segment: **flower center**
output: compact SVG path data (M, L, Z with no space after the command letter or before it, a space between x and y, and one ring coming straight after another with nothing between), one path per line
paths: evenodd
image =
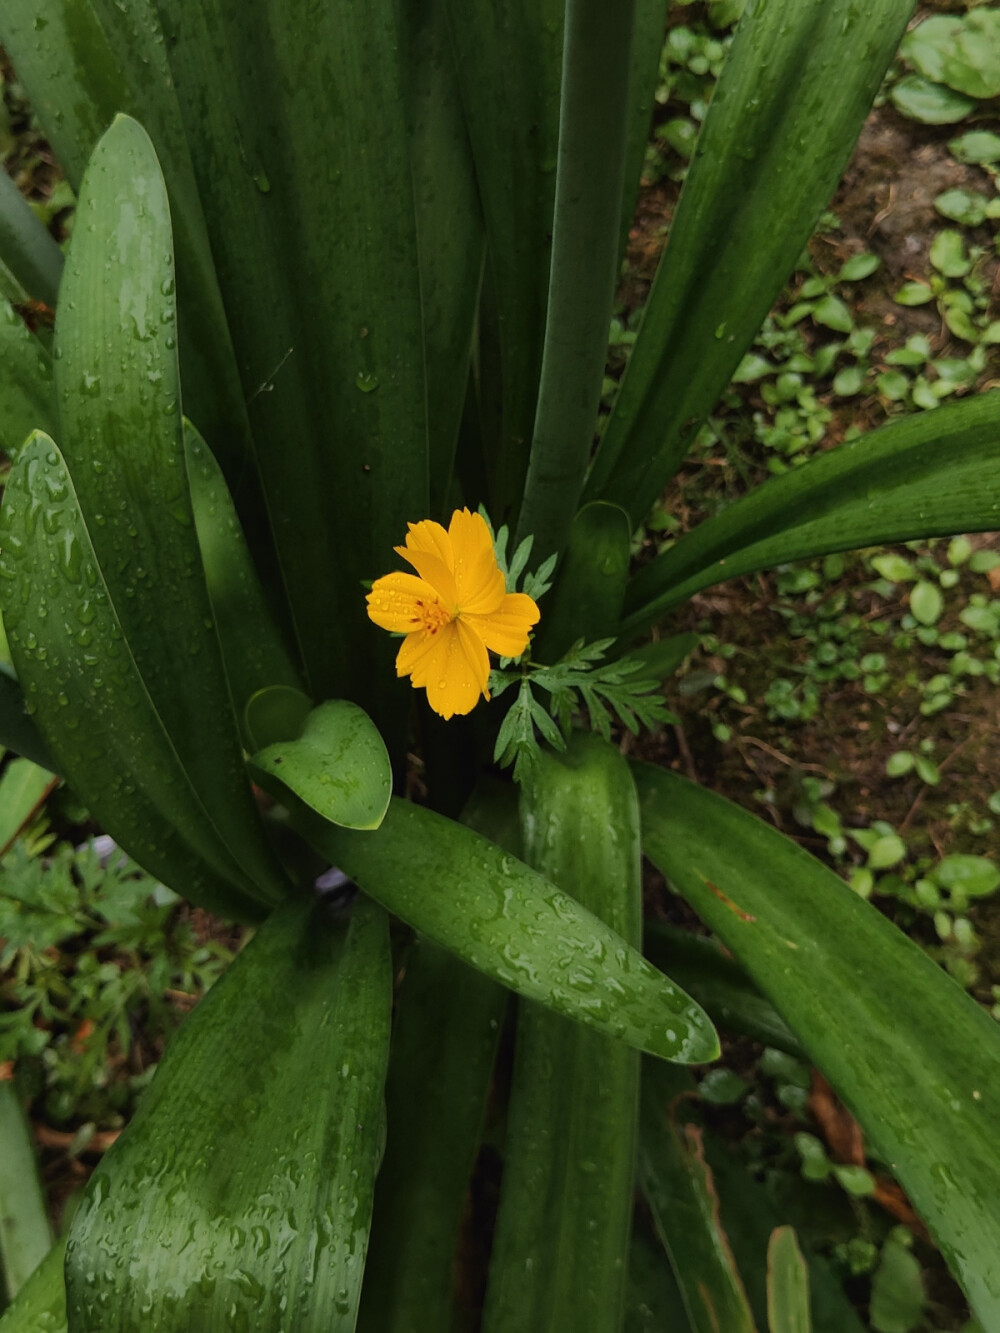
M417 614L414 618L414 625L433 635L446 625L456 619L459 613L457 609L450 611L441 600L417 599L416 604Z

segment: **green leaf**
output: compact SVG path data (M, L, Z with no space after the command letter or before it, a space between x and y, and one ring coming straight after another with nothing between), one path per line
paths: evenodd
M870 1308L871 1326L877 1333L910 1333L921 1324L926 1299L923 1286L920 1264L905 1246L891 1236L883 1248L879 1266L873 1277Z
M518 536L535 535L537 556L563 552L591 457L607 353L608 333L618 272L620 212L624 186L624 154L629 106L630 53L637 0L619 0L610 6L601 0L566 0L564 30L557 173L552 230L552 248L543 356L529 462L518 520Z
M1000 465L1000 393L994 392L943 407L931 416L917 415L886 425L769 481L696 529L638 573L628 588L622 638L656 621L667 609L720 580L771 566L843 550L922 537L994 529L1000 521L1000 499L981 481Z
M50 354L40 340L30 331L8 301L0 296L0 360L3 366L3 375L0 379L0 449L14 459L32 430L40 429L50 431L54 427L55 414L52 396L52 375Z
M693 632L672 635L645 644L629 653L630 658L640 664L639 676L648 676L662 682L675 673L682 664L700 645L700 636Z
M152 1308L161 1333L189 1333L193 1328L242 1327L265 1333L306 1333L319 1327L345 1333L355 1327L381 1136L381 1109L391 1014L391 971L386 914L374 904L358 899L348 919L331 916L320 903L300 902L273 915L183 1025L130 1125L101 1161L72 1224L66 1264L68 1309L73 1333L120 1333L146 1326Z
M911 10L910 0L879 0L859 11L849 0L807 0L794 6L754 5L745 10L716 88L622 385L596 457L585 497L622 504L636 525L661 493L744 355L803 248L845 164Z
M951 15L936 15L926 19L907 32L900 44L899 54L920 74L929 79L940 82L944 80L944 62L946 52L961 21Z
M343 699L324 702L309 714L300 738L271 745L254 755L252 762L259 781L280 801L287 790L327 820L347 828L369 830L379 827L389 805L393 775L385 745L370 718L356 705Z
M899 401L904 400L909 390L910 382L906 375L900 372L882 372L876 378L878 391L891 401Z
M833 389L836 394L842 396L854 396L862 391L865 381L865 369L856 363L845 367L836 374L833 381Z
M231 340L193 175L192 164L154 0L130 0L124 7L111 0L8 0L0 13L0 39L10 55L62 168L78 193L87 163L99 139L119 112L138 118L152 138L168 184L182 303L180 314L185 411L208 437L231 479L242 478L244 496L255 491L252 450Z
M113 695L123 667L137 675L180 767L203 809L203 840L221 841L242 885L274 904L284 894L286 882L265 838L245 774L241 746L203 571L186 476L174 327L175 310L169 210L163 179L150 141L137 122L119 116L97 146L83 182L56 330L56 386L67 478L57 450L40 446L22 476L34 499L23 519L35 544L36 578L44 568L69 616L57 630L42 612L35 632L42 648L53 633L76 644L74 663L60 658L61 670L98 683L76 649L113 657L123 651L86 632L103 584L108 600L101 614L115 617L130 663L107 667L106 690ZM63 735L96 711L85 707L74 717L62 714L58 686L40 721L57 758L63 757L52 729ZM19 672L29 692L45 673L53 683L60 669L52 658L35 657L35 681ZM38 548L51 535L50 522L62 529L60 559ZM65 775L83 797L80 771L63 764ZM111 798L105 790L100 806L87 804L99 821ZM131 750L141 748L143 733L132 728ZM35 532L38 508L51 505ZM39 707L49 698L38 689Z
M165 43L216 263L224 279L227 311L242 375L258 465L308 695L316 699L350 697L367 709L394 746L411 697L392 672L393 645L368 622L361 583L381 574L410 522L429 513L427 414L417 230L410 179L410 142L406 121L409 92L397 30L395 0L337 8L296 0L275 7L270 0L210 0L193 8L187 0L158 0ZM315 145L324 144L322 169L317 171ZM260 535L250 536L259 561Z
M986 896L994 892L1000 884L1000 869L990 858L960 853L946 855L929 873L929 877L942 888L970 897Z
M45 799L57 784L58 780L51 772L24 758L12 760L4 769L0 781L0 858L4 855L23 828L38 812Z
M10 669L0 664L0 744L6 749L11 749L41 767L55 773L55 766L33 721L26 710L25 700L18 683Z
M357 1333L412 1333L416 1329L447 1329L452 1319L452 1273L469 1180L479 1146L493 1066L508 992L427 940L417 940L406 955L404 980L398 991L386 1091L387 1125L386 1150L377 1181L370 1243Z
M0 1079L0 1277L9 1299L14 1299L52 1247L53 1239L35 1155L34 1140L14 1082Z
M970 271L971 264L966 255L964 238L961 233L953 229L944 229L935 236L930 248L930 260L934 267L947 277L962 277Z
M839 281L859 281L869 276L879 268L881 260L878 255L868 252L863 252L851 256L842 266L837 276Z
M800 1038L808 1053L850 1108L928 1226L986 1327L1000 1319L1000 1282L993 1259L1000 1241L1000 1224L993 1204L1000 1186L1000 1163L993 1123L1000 1093L1000 1033L993 1022L924 952L812 857L752 816L681 778L646 765L634 765L642 806L644 850L743 965Z
M30 711L58 768L99 824L153 875L194 901L231 918L252 919L261 913L255 885L246 878L227 849L179 757L163 718L148 693L95 549L62 455L48 437L36 434L21 453L7 482L0 522L0 587L10 648ZM194 586L193 576L171 590L179 597ZM244 781L241 763L232 780Z
M924 124L950 124L962 120L974 110L976 104L974 100L940 83L933 82L918 75L906 75L891 86L890 97L894 106L902 115Z
M1000 161L1000 135L990 131L980 130L972 130L948 142L949 152L960 162L976 165L991 164Z
M872 566L881 577L895 583L912 581L918 578L917 570L912 562L892 552L882 555L873 557L871 561Z
M938 621L944 609L944 598L939 586L926 580L918 580L910 591L909 604L910 610L916 620L923 625L933 625Z
M501 396L500 423L487 422L487 442L492 471L489 480L489 508L497 516L514 512L522 496L534 423L546 316L556 175L564 0L513 0L498 7L493 0L447 0L456 67L486 227L488 284L499 341L500 385L480 386L488 414L492 393ZM483 374L497 373L494 367L485 365Z
M954 30L951 42L946 45L943 54L943 77L952 88L978 99L990 99L1000 95L1000 12L986 7L966 14Z
M67 1333L66 1303L63 1270L66 1242L62 1240L52 1247L19 1293L17 1299L0 1317L0 1333Z
M63 265L63 256L56 242L35 215L10 176L4 171L0 176L0 265L7 269L28 297L54 307Z
M667 925L657 920L650 920L646 925L644 951L653 964L683 987L705 1010L714 1023L725 1031L745 1035L763 1044L786 1052L799 1059L805 1058L801 1045L785 1021L754 985L741 965L713 941Z
M908 751L899 751L891 755L886 763L886 772L888 776L893 777L903 776L912 770L915 764L915 755Z
M219 465L194 426L185 420L183 432L186 470L196 534L231 696L247 749L257 748L243 723L250 698L268 687L279 686L298 691L300 680L271 616L237 514Z
M940 194L934 199L935 209L944 216L967 226L974 227L980 225L986 217L987 198L983 195L958 189L951 189Z
M632 1239L629 1266L629 1282L623 1328L624 1333L691 1333L681 1295L668 1261L660 1245L642 1231L637 1230Z
M893 299L899 304L909 307L924 305L934 300L934 294L930 286L922 281L905 282L895 294ZM922 364L918 360L915 364Z
M572 1330L615 1327L623 1304L634 1186L639 1054L605 1035L579 1026L531 1001L522 1001L519 1010L501 1192L483 1320L484 1333L519 1333L522 1329ZM576 733L562 757L543 753L521 798L521 820L526 859L537 871L562 887L636 948L641 936L642 900L638 805L627 763L613 746L590 734Z
M838 332L849 333L853 327L853 320L847 306L835 296L828 294L814 306L812 316L815 322Z
M810 1314L808 1269L798 1244L794 1229L790 1226L781 1226L772 1232L768 1248L768 1308L770 1333L811 1333L812 1326Z
M525 864L478 835L441 816L394 798L380 828L372 833L343 830L304 813L291 811L290 822L325 856L403 920L490 977L560 1013L668 1059L692 1062L715 1058L717 1038L704 1013L599 920Z
M643 1068L643 1082L638 1177L682 1293L693 1333L756 1333L753 1317L722 1223L712 1173L705 1159L701 1129L687 1122L675 1099L680 1083L669 1068L647 1061Z
M868 855L867 866L872 870L884 870L900 864L906 858L906 846L902 839L893 832L875 837L867 847Z
M473 340L473 326L484 257L484 235L473 164L462 113L457 74L451 52L447 8L440 0L418 0L398 6L399 39L403 50L402 70L406 78L407 119L419 255L427 397L431 517L446 521L446 502L466 390Z
M275 743L296 740L301 736L313 707L312 701L297 688L279 685L266 687L250 697L245 708L243 729L251 752L264 749Z
M617 506L597 502L586 506L577 513L570 528L568 544L560 566L554 592L545 606L531 657L543 662L556 662L580 637L586 643L616 635L619 623L630 561L630 526L627 514Z

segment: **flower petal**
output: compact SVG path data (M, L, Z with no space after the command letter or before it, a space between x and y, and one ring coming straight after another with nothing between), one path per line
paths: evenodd
M439 558L450 571L454 571L453 551L452 542L449 534L442 525L432 520L423 520L417 523L409 524L406 540L406 549L410 552L424 552ZM400 548L394 548L402 555L406 552Z
M413 688L426 688L429 705L445 718L470 712L481 696L489 697L486 688L489 672L488 655L482 642L475 633L458 620L435 632L422 631L408 636L397 655L397 675L410 675Z
M487 524L480 514L464 509L454 511L449 527L449 534L454 554L454 566L458 595L458 605L462 611L472 614L487 614L498 609L505 594L505 579L498 567L492 538Z
M447 632L447 625L444 631L430 632L424 629L407 635L400 647L396 660L397 677L411 676L415 688L424 684L428 673L425 664L440 641L442 632Z
M425 550L407 547L396 547L395 550L416 569L419 576L434 588L441 599L453 609L458 606L458 594L455 577L449 567L440 557Z
M532 598L522 593L505 594L498 610L489 615L477 615L468 617L468 623L488 649L504 657L517 658L524 652L527 646L530 629L538 622L540 615L537 605Z
M425 606L440 607L443 613L447 615L447 610L433 587L422 579L407 573L397 572L377 579L367 597L367 610L370 619L382 628L394 632L412 633L426 623Z

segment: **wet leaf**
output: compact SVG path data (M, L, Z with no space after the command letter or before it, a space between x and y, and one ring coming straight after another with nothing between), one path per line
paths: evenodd
M634 1187L639 1054L605 1035L586 1029L529 1000L519 1006L502 1184L483 1320L484 1333L518 1333L530 1327L572 1333L584 1327L612 1328L623 1306ZM627 763L613 746L595 736L577 732L562 755L542 754L520 803L523 840L528 863L568 892L636 948L640 941L642 908L638 805Z
M127 1333L148 1326L151 1308L160 1333L226 1327L264 1333L350 1333L355 1324L382 1133L382 1098L389 1039L392 979L386 915L377 905L359 898L347 919L330 918L321 904L305 901L275 912L186 1021L163 1059L134 1119L101 1161L71 1226L66 1265L68 1310L73 1333Z
M280 800L286 789L327 820L348 828L369 830L379 827L389 803L393 778L386 747L370 718L357 705L345 700L330 700L310 712L300 738L272 744L252 757L259 781Z
M401 919L490 977L560 1013L661 1057L686 1063L714 1059L718 1049L717 1037L704 1012L606 925L524 863L468 829L435 813L394 797L382 825L373 833L340 829L307 812L290 811L290 822L330 861Z
M1000 1156L996 1147L995 1108L1000 1102L1000 1034L995 1023L922 950L825 867L773 829L723 799L663 770L635 765L642 806L644 850L743 965L795 1031L811 1057L850 1108L928 1226L986 1328L1000 1320L1000 1276L993 1261L1000 1239L995 1200L1000 1189Z
M1000 499L981 479L1000 465L1000 392L991 392L939 409L932 418L921 414L888 424L767 482L700 526L638 572L629 585L621 634L630 635L655 622L671 607L711 584L754 570L842 550L927 536L995 529L1000 521Z

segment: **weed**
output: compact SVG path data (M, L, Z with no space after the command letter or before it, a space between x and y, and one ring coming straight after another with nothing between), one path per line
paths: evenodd
M194 998L208 988L232 955L217 943L198 941L188 920L177 915L175 896L115 849L105 856L93 841L79 848L61 842L40 856L38 840L19 839L0 863L0 1062L13 1061L21 1084L40 1099L43 1116L58 1124L82 1120L113 1128L123 1122L152 1072L150 1064L180 1017L172 992Z

